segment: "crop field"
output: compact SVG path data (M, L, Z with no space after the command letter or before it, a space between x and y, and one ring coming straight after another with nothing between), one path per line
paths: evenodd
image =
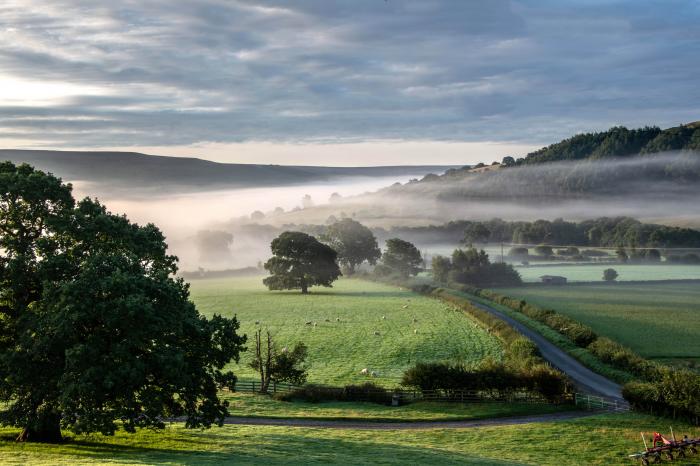
M626 455L642 449L640 432L668 431L668 420L631 414L601 415L566 421L462 429L406 430L357 430L229 425L209 430L185 430L181 424L174 424L163 432L141 431L134 435L119 433L114 437L80 436L60 445L26 443L18 444L11 440L16 431L9 429L0 429L0 465L57 465L156 464L185 465L270 464L470 464L505 465L519 464L542 465L635 465ZM699 435L700 430L674 421L674 430L677 434ZM675 465L700 464L699 456L683 461L674 461Z
M597 332L629 347L643 356L654 359L700 360L700 286L696 284L619 284L557 286L547 287L529 287L498 289L499 293L520 298L543 307L553 309L590 326Z
M191 281L192 298L201 312L208 315L217 313L229 316L236 314L241 324L241 331L251 336L257 328L269 329L280 346L304 342L309 348L309 382L336 385L364 382L370 380L386 386L396 385L405 369L420 361L448 360L474 364L487 357L500 359L502 351L498 340L480 327L469 317L436 300L417 295L408 290L356 279L342 279L336 282L333 288L314 288L308 296L296 291L269 291L261 284L262 277ZM241 363L233 368L241 380L257 380L254 371L246 365L251 355L248 351L242 355ZM369 378L359 373L364 367L379 374L376 378Z
M564 276L571 282L589 282L602 281L603 271L608 268L614 268L618 273L618 281L678 280L691 279L700 279L700 265L673 265L659 264L655 265L625 264L602 264L600 265L552 265L532 267L515 267L525 282L539 282L542 275L549 275Z

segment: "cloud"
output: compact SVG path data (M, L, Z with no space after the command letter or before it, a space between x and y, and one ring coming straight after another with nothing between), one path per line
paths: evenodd
M696 2L666 1L570 2L394 0L331 1L327 0L273 1L224 0L125 2L9 0L0 5L0 139L2 145L18 140L35 147L111 147L228 144L256 141L307 143L390 140L545 144L579 131L603 129L616 124L669 126L700 118L700 91L695 78L700 72L700 5Z

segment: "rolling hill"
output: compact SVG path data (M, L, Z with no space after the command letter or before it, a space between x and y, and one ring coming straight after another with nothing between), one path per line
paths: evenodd
M330 167L219 163L196 158L169 157L130 152L98 152L31 150L0 150L0 160L8 160L18 163L24 162L61 177L67 181L79 181L99 184L103 187L126 191L134 189L157 192L254 187L278 186L324 182L343 177L422 176L430 172L443 172L452 166L394 166L372 167Z

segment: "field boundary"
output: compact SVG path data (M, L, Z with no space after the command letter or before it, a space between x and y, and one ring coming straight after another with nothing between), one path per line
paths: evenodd
M558 405L565 404L574 404L575 399L573 395L563 397L557 400L550 400L541 395L535 393L522 391L505 392L496 390L427 390L396 388L392 389L364 389L356 386L352 391L353 395L352 401L365 401L374 402L384 396L390 403L398 405L420 401L437 402L480 403L486 402L513 403L550 404ZM291 393L305 387L286 383L270 383L267 394L272 395L279 393ZM261 383L253 381L242 381L235 384L235 392L264 394L260 391ZM345 387L322 386L324 390L341 394L345 391Z

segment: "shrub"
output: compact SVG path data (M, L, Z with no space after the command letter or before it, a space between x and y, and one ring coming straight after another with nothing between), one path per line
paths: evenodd
M392 398L392 392L375 384L369 382L361 385L347 385L341 388L335 387L329 387L318 385L307 385L286 393L278 393L274 395L274 398L281 401L306 401L314 403L325 401L358 401L371 402L381 404L391 404Z
M603 280L607 282L611 282L616 280L618 277L618 273L615 269L611 268L609 268L604 270L603 275Z

